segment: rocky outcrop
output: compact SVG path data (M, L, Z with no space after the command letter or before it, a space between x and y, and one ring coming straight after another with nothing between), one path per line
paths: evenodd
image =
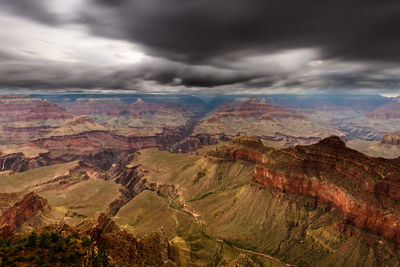
M30 158L25 157L23 153L21 151L20 153L16 153L4 155L0 155L0 171L5 171L10 170L16 172L21 172L40 167L50 165L50 162L45 157L49 154L47 153L40 153L38 157Z
M176 266L173 257L173 250L168 240L168 236L162 231L155 232L148 236L139 240L135 238L124 230L119 229L117 225L105 214L100 214L97 220L97 224L93 228L88 230L87 232L91 238L95 241L97 246L113 259L114 262L118 264L118 266Z
M400 146L400 134L396 133L389 133L384 135L381 141L381 144L393 145Z
M11 226L7 224L8 225L5 225L1 227L0 228L0 238L7 239L9 239L13 237L14 236L14 232Z
M47 200L44 199L32 192L27 194L24 198L5 211L3 213L0 217L0 228L7 226L8 229L14 230L22 225L26 222L31 218L41 212L45 212L47 210L48 206Z
M209 153L212 157L246 160L255 164L254 171L254 181L268 188L272 188L287 193L315 198L318 201L326 202L339 209L342 213L346 222L392 241L400 244L400 207L396 203L400 198L400 159L389 160L369 157L346 147L343 141L336 137L331 137L321 140L318 144L307 146L297 146L291 149L274 150L256 146L256 142L233 142L227 147L221 147Z
M103 214L100 214L97 220L97 225L94 227L89 231L89 235L95 240L100 241L99 243L101 244L101 238L102 234L113 233L111 232L117 231L119 230L118 226L114 223L114 221L109 218L106 214L102 213Z
M173 145L170 149L171 152L181 152L185 153L189 152L193 152L202 147L215 144L219 141L213 136L199 134L201 135L196 135L188 137L177 143Z
M263 154L264 147L260 140L256 138L250 137L237 137L231 139L231 143L234 146L228 145L217 146L214 150L209 151L206 155L209 159L214 160L227 160L231 161L238 160L242 160L249 161L255 163L266 163L268 160Z
M58 128L55 129L46 136L61 136L78 134L86 132L97 131L108 131L108 128L94 121L91 117L87 116L77 116L67 122Z
M128 167L121 172L116 179L116 183L123 185L129 192L131 194L131 198L137 195L146 188L146 183L147 183L146 179L143 179L144 175L140 170L140 165L135 165L137 166L132 166Z
M281 190L288 193L313 197L320 201L324 201L332 204L340 209L344 213L346 221L358 227L369 231L390 240L400 243L400 218L399 214L387 214L377 206L361 202L361 203L350 194L341 188L333 184L327 182L323 182L304 176L292 176L284 175L278 172L270 171L269 169L261 167L256 167L254 175L255 180L267 187Z

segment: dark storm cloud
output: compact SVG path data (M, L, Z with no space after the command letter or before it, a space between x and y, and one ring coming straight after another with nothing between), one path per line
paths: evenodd
M72 63L56 63L49 61L38 62L32 58L26 57L18 57L18 61L10 60L5 64L0 64L0 84L6 87L52 89L53 88L72 88L89 89L93 88L112 89L137 89L137 85L144 81L153 81L160 85L183 86L198 86L202 87L231 84L241 82L245 82L257 77L254 73L243 72L226 69L217 68L210 66L195 66L159 59L149 60L147 63L118 66L100 66L92 64ZM7 53L0 51L0 58Z
M48 24L52 25L56 25L62 23L58 17L53 13L49 10L44 0L14 0L10 1L6 0L0 0L0 7L8 12L15 13L24 17L26 17Z
M332 1L311 0L305 1L281 0L270 1L264 0L193 0L189 1L175 0L121 0L117 1L105 0L92 0L84 14L84 19L94 33L113 38L123 38L142 44L156 54L186 61L199 61L236 53L255 53L264 51L271 52L275 50L303 47L320 47L326 57L333 57L380 60L400 60L400 2L396 0L390 1L365 0L361 1L338 0Z
M304 47L321 47L326 57L333 57L384 60L400 60L400 2L396 0L329 0L325 1L317 0L298 1L288 0L148 0L89 0L76 23L86 24L93 33L103 36L127 40L141 44L156 54L180 60L203 60L235 53L255 53L263 51L272 52L278 49L286 49ZM59 18L45 6L45 0L12 0L14 1L2 1L16 12L52 25L60 23Z
M316 90L372 88L398 88L400 82L396 77L400 72L396 66L400 61L400 2L396 0L373 1L369 0L309 0L305 1L283 0L88 0L75 15L62 18L50 10L47 0L0 0L1 7L14 14L56 27L61 27L65 24L82 24L94 35L138 44L144 51L156 59L127 67L105 67L88 64L45 64L38 62L17 63L6 53L0 53L0 58L13 62L0 64L0 85L6 86L50 88L54 87L103 88L129 89L144 81L152 81L162 85L194 87L217 87L224 91L227 85L232 85L231 90L243 88L317 88ZM319 72L307 65L307 60L293 68L261 63L264 55L273 55L296 49L315 49L319 60L329 63L318 67ZM347 69L332 69L330 64L347 63ZM393 72L388 74L383 71L387 67L393 68ZM291 58L282 57L290 67ZM363 65L363 69L356 65L352 70L354 61Z

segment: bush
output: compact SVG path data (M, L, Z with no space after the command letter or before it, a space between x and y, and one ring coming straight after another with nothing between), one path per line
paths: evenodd
M56 244L55 252L56 251L57 252L63 252L64 250L64 244L62 240L58 240Z
M20 255L16 257L15 256L14 261L18 262L22 262L26 260L25 259L24 256Z
M50 237L48 233L41 233L39 236L39 246L42 248L48 248L50 245L49 239Z
M37 264L35 265L42 266L44 263L44 259L42 257L38 257L35 262Z
M67 260L68 260L66 255L64 254L62 254L61 257L60 261L63 263L67 262Z
M103 252L105 251L100 250L98 254L95 257L93 262L93 266L96 267L101 267L110 266L109 261L107 255Z
M2 263L8 263L8 261L9 261L7 256L3 256L2 259Z
M74 232L71 236L76 239L80 239L80 237L78 233Z
M89 237L85 236L83 236L82 239L82 246L87 247L91 245L91 239Z
M78 256L74 253L72 252L68 257L70 262L75 262L77 260Z
M37 234L34 232L33 232L28 236L27 245L29 247L34 247L36 246Z
M38 249L37 248L35 252L38 256L42 256L43 254L42 250L39 248Z
M33 255L29 256L26 258L26 260L31 262L35 261L36 257Z
M50 251L49 254L49 262L54 263L58 262L59 259L58 258L56 255L55 256L53 251Z
M60 235L58 233L54 232L53 231L50 235L50 238L53 243L55 243L60 239Z

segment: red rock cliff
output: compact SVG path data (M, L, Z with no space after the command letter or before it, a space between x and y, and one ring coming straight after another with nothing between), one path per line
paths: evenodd
M274 188L288 193L311 197L321 201L327 202L337 207L343 214L346 221L358 227L400 244L400 207L395 200L400 200L400 159L389 160L369 157L350 149L337 137L331 137L320 141L317 145L300 146L290 149L275 150L262 148L250 147L243 142L233 142L224 148L220 147L209 154L214 157L220 157L231 160L236 159L245 160L255 163L254 181L268 188Z
M27 221L27 220L35 215L39 212L45 210L48 205L47 200L44 199L35 194L36 193L31 192L24 197L21 201L14 204L14 206L5 211L0 217L0 228L5 227L7 224L12 231L17 228Z

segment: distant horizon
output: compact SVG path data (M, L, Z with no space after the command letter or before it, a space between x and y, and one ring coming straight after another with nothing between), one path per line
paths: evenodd
M400 96L400 94L379 93L367 92L337 92L339 93L331 92L317 92L313 93L309 92L299 93L238 93L234 94L226 93L217 93L213 94L199 93L189 93L191 92L183 93L176 93L170 92L158 93L136 92L94 92L90 91L84 92L54 92L50 91L46 92L37 92L33 91L21 92L8 92L0 91L0 96L15 95L160 95L193 96L207 96L211 97L216 96L255 96L253 97L261 96L276 95L274 96L283 95L298 95L313 96L311 95L330 96L336 95L339 96L343 96L350 95L348 96L365 95L377 95L388 98L395 98Z

